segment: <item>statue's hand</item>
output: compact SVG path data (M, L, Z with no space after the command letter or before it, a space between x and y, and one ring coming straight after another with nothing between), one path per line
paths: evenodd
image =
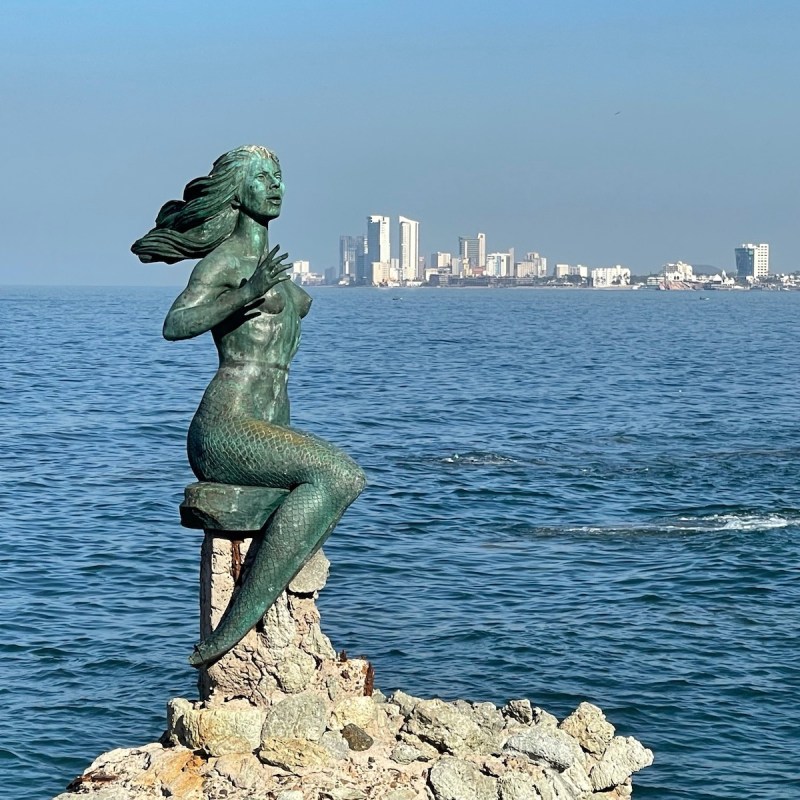
M288 272L293 264L284 262L288 257L287 253L276 256L280 245L273 247L262 259L257 266L253 274L246 284L249 290L251 302L263 297L272 287L290 277Z

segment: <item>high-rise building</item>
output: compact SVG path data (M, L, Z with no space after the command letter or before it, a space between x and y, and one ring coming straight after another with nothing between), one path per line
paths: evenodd
M547 271L547 259L543 257L537 252L528 252L524 261L516 263L516 276L519 278L536 278L538 279L546 277Z
M769 273L769 245L765 243L758 244L746 243L736 248L735 252L737 272L737 278L751 278L755 280L759 280L767 277Z
M358 285L371 282L371 267L368 260L367 247L367 236L360 235L355 237L355 271L354 282Z
M512 268L512 257L511 253L505 252L490 253L486 258L486 263L485 274L490 276L499 277L507 277L511 276Z
M354 281L356 272L356 237L348 235L340 235L339 252L339 275L336 277L347 277Z
M430 260L430 267L437 269L451 266L452 258L451 253L439 252L431 253Z
M419 222L400 216L399 221L399 271L400 279L404 281L414 281L421 277L418 273L419 253Z
M391 257L390 236L390 220L389 216L371 215L367 217L367 262L370 264L376 262L390 262Z
M483 269L486 265L486 238L484 233L478 233L475 238L463 237L459 237L459 256L465 264L468 264L471 269Z

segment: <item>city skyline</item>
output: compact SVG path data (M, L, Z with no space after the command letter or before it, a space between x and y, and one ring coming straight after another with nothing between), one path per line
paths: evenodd
M543 279L550 276L556 279L576 279L598 285L630 281L631 277L661 276L674 282L694 281L693 265L681 259L666 262L645 272L637 272L617 262L612 265L572 263L550 259L552 266L548 273L548 256L529 249L521 260L517 261L515 247L487 252L487 235L483 231L471 236L459 236L456 251L433 251L429 258L420 255L419 238L420 222L399 215L397 244L391 235L392 218L386 215L368 215L367 220L367 236L340 235L338 267L332 266L313 271L315 277L328 283L338 281L359 285L418 282L427 282L435 271L442 275L498 278ZM722 281L732 275L757 281L770 277L770 244L743 243L733 249L732 263L722 265L694 264L708 275L716 274ZM358 239L365 241L359 267L353 270L352 243ZM688 273L680 275L682 268L688 268ZM307 268L296 272L309 273ZM786 270L786 275L796 270Z
M369 211L421 221L420 253L455 250L459 237L487 233L487 252L535 250L562 263L624 263L638 274L679 259L731 268L730 243L770 242L773 271L792 271L800 249L795 132L800 120L793 79L800 71L800 5L783 0L707 0L649 4L627 0L505 4L500 10L484 4L408 0L400 16L392 6L355 4L269 4L235 0L232 7L146 0L131 4L8 0L0 30L0 86L5 101L0 137L5 191L0 196L4 235L0 241L0 283L179 284L193 265L140 265L127 248L150 227L164 197L179 197L187 182L207 172L216 156L244 143L263 143L279 155L287 189L281 217L270 227L271 242L318 269L337 265L336 241Z

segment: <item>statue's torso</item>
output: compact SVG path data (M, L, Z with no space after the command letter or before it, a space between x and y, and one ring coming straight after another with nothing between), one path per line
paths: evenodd
M286 281L275 286L266 295L262 304L245 315L245 320L237 319L235 315L213 331L220 361L218 371L206 391L194 421L208 427L221 417L229 420L234 417L261 420L280 425L289 425L289 403L287 389L289 364L299 345L301 320L308 310L310 299L304 291Z

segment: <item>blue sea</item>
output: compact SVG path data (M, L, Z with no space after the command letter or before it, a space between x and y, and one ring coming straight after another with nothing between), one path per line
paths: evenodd
M420 695L493 701L524 696L561 717L585 699L600 705L622 735L634 735L655 752L655 764L634 777L634 797L643 800L792 799L800 796L800 400L799 293L318 288L290 380L294 424L340 444L365 468L370 484L326 544L333 574L320 599L324 627L337 648L372 659L378 687ZM193 480L183 452L186 428L217 361L210 337L170 344L160 338L160 324L178 289L18 288L0 289L0 630L0 784L5 798L31 800L52 797L103 751L157 740L164 728L167 699L196 696L195 674L185 661L197 636L198 533L180 528L177 510L184 486Z

